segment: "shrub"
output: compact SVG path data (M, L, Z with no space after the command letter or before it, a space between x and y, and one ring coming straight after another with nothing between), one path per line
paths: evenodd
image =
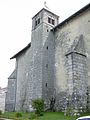
M2 110L0 110L0 115L2 115Z
M72 116L74 113L74 109L72 107L68 107L66 110L66 116Z
M22 117L22 113L21 112L17 112L15 115L15 117L20 118L18 117Z
M29 119L32 120L37 118L36 114L35 113L31 113Z
M41 99L35 99L37 100L32 100L32 107L34 108L35 112L35 114L39 115L37 116L42 116L44 111L44 101Z
M0 110L0 118L2 114L2 110Z

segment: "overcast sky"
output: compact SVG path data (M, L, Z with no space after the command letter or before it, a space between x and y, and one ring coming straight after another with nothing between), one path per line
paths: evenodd
M44 2L45 0L0 0L0 42L1 40L0 49L0 86L2 87L6 87L7 85L8 78L13 71L15 67L15 60L10 60L10 56L11 57L27 45L31 40L31 33L32 17L40 10L44 7ZM47 6L48 6L50 10L60 16L60 22L74 13L89 3L90 3L90 0L46 0Z

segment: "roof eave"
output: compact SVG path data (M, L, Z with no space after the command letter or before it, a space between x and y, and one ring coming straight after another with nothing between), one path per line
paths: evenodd
M59 24L52 29L52 31L54 31L58 28L62 26L69 21L79 15L86 10L90 8L90 3L88 4L84 7L69 17Z
M13 59L20 55L22 53L30 47L31 47L31 43L30 42L27 46L20 51L10 58L11 59Z
M42 8L37 14L32 17L32 19L37 16L40 12L44 10L58 17L59 19L59 16L57 15L45 8Z

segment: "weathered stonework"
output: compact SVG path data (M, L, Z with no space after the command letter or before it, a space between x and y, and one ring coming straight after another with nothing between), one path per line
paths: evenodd
M52 29L54 25L48 24L48 16L52 16L53 17L55 21L55 25L57 25L58 21L58 16L57 16L50 12L44 9L42 9L42 11L38 13L38 14L33 17L32 22L32 29L31 50L31 58L33 62L32 63L32 70L30 74L31 75L31 79L28 80L29 89L28 87L27 92L26 100L25 104L27 104L27 111L28 110L30 109L28 108L31 104L31 101L32 99L43 98L47 104L48 99L46 99L47 95L46 91L49 89L52 91L54 84L54 82L50 82L54 80L54 76L53 78L54 72L53 66L54 64L53 62L54 58L54 54L52 54L52 51L54 47L54 42L53 35L54 34L50 33L50 29ZM39 17L40 19L40 24L36 26L35 23L35 19L36 21ZM49 55L52 59L52 62L48 59ZM48 40L50 35L51 36L50 40ZM51 94L52 96L52 93Z
M41 98L44 99L45 103L45 110L50 109L50 107L53 107L53 109L59 111L59 110L64 111L69 106L73 107L73 109L77 110L77 109L82 111L83 108L84 112L87 108L87 103L88 105L88 109L90 109L90 102L89 104L90 98L89 96L90 92L89 88L90 86L90 80L89 82L90 74L90 47L89 49L90 41L90 8L90 4L84 8L79 11L63 22L59 24L58 23L58 16L51 12L45 9L43 9L36 14L32 19L32 33L30 46L28 46L25 48L20 52L13 57L11 58L16 58L16 69L17 73L16 78L16 95L15 110L18 111L24 110L25 111L30 111L31 103L33 99ZM53 106L51 105L53 102Z
M0 110L3 112L5 112L5 98L7 90L7 88L0 88Z
M80 99L83 99L81 104L84 104L80 106L84 107L86 107L87 100L86 93L87 89L87 85L89 85L89 74L88 76L89 70L89 53L90 55L89 48L90 50L89 46L90 42L89 40L90 36L89 30L90 24L88 21L90 16L90 10L88 9L87 11L73 19L57 29L55 32L55 49L56 47L55 56L55 62L56 82L56 88L58 93L61 93L66 91L67 94L66 99L68 95L72 95L74 91L75 87L76 87L77 90L75 94L77 93L82 96L84 97ZM82 53L81 54L73 53L74 51L73 47L74 48L76 49L78 53ZM66 57L65 55L70 52L72 53L70 55L69 53ZM88 56L85 54L88 53ZM79 40L82 39L84 40ZM80 43L78 42L81 41ZM83 54L85 55L80 55ZM73 56L73 60L72 58ZM75 75L76 73L76 77ZM79 78L76 78L77 77Z
M30 67L30 62L29 62L31 58L30 59L30 54L31 48L30 50L30 45L28 44L27 48L24 52L24 53L16 57L16 63L17 75L16 82L17 80L16 93L16 101L15 110L18 111L22 111L23 109L26 98L27 90L27 86L28 82L27 84L28 79L31 79L28 77L30 77L29 73Z
M16 71L15 69L8 79L8 86L6 94L5 105L5 111L15 111L16 95Z
M87 88L87 71L86 60L86 56L82 54L78 53L74 53L75 52L71 53L71 54L67 56L68 58L68 56L72 58L71 59L69 58L70 61L68 62L71 62L71 66L70 63L68 66L67 64L68 78L67 80L68 84L68 96L69 94L72 98L72 103L69 103L74 105L73 106L75 110L76 106L78 110L80 108L82 107L82 109L86 109L87 99L87 94L86 96ZM72 104L75 103L76 102L77 104Z

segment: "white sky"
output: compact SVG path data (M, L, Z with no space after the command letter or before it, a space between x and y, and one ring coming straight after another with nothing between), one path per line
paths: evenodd
M0 86L2 87L6 87L7 85L8 78L13 71L15 67L15 60L10 60L10 56L11 57L27 45L31 40L31 33L32 17L40 10L44 7L44 2L45 0L0 0L0 42L1 40L0 49ZM89 3L90 3L90 0L46 0L47 3L47 5L50 9L50 10L60 16L60 22L74 13Z

